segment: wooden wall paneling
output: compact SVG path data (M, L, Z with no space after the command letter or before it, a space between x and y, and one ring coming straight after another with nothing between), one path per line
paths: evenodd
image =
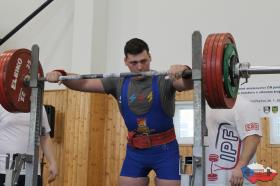
M80 125L79 111L80 107L79 100L78 102L79 96L76 92L71 92L70 90L68 96L69 94L68 101L71 103L68 108L67 112L67 116L69 127L70 135L68 139L70 147L69 160L72 164L71 169L71 174L68 174L69 181L71 182L67 183L71 186L77 185L77 174L78 154L78 150L77 152L78 146L78 135L77 133L81 124ZM76 105L75 106L75 107L72 106Z
M114 155L111 154L113 153L112 148L111 141L115 139L112 138L113 133L112 128L112 124L113 126L115 120L114 115L115 110L114 107L113 97L108 96L108 107L107 116L105 120L105 124L106 128L105 130L106 132L104 136L105 144L106 144L104 150L106 151L105 154L105 179L105 186L109 186L113 185L112 182L112 175L114 175L114 173L112 173L112 169L114 169L113 163L115 163L112 160Z
M64 136L63 130L64 132L65 118L65 111L67 107L67 92L64 90L57 90L55 91L45 91L44 94L44 99L43 103L46 104L54 106L56 110L55 115L55 129L54 138L52 138L53 148L58 167L59 175L53 183L49 184L47 183L48 173L48 165L47 163L45 167L44 165L43 178L43 185L59 186L63 185L63 173L61 173L64 168L65 162L63 161L64 147L63 134Z
M266 160L262 157L265 157L265 153L264 155L265 152L264 152L266 144L265 146L265 127L263 123L263 121L261 118L262 128L262 136L263 134L260 144L258 146L257 150L257 154L256 159L257 157L257 162L261 164L262 164L266 163L264 161ZM264 186L262 183L262 185L259 183L257 183L257 186Z
M148 176L149 178L149 186L155 186L155 179L156 175L154 171L151 171Z
M125 158L126 154L127 137L127 129L123 119L121 115L122 114L118 114L118 126L120 131L119 134L120 141L119 142L119 147L118 158L119 156L118 163L118 167L116 171L118 171L117 174L119 178L120 171L122 167L122 164ZM117 107L117 104L116 105Z
M279 172L279 157L280 159L279 154L279 148L277 147L274 148L273 146L271 149L271 164L272 164L271 168L275 170L277 170L278 174ZM280 181L279 183L280 179L279 181L279 176L276 176L271 183L272 186L273 186L279 185Z
M54 105L56 109L56 130L59 126L61 134L55 132L55 135L59 135L58 140L54 140L55 144L54 146L59 146L59 149L55 149L57 157L57 161L59 166L59 175L56 181L52 185L66 186L87 185L87 174L84 174L87 172L88 156L88 135L90 119L90 94L77 92L68 90L60 90L62 91L48 92L45 93L44 103ZM60 125L63 120L62 126ZM65 116L65 120L63 116Z
M117 126L116 120L117 122L117 114L119 114L117 111L116 107L116 103L112 97L112 103L111 107L113 111L112 118L114 118L111 122L109 127L110 129L110 141L109 150L108 148L110 155L109 153L110 161L109 159L110 164L108 166L108 171L110 171L110 180L109 178L110 184L108 185L117 186L118 182L118 181L117 177L118 173L116 170L118 166L118 162L116 162L118 158L117 157L117 153L116 143L118 140L118 136L116 135L117 131L116 128L117 130L116 124Z
M269 160L267 158L268 153L267 149L268 145L267 138L267 118L263 118L261 119L262 129L262 133L263 135L259 146L258 147L260 150L258 155L257 153L257 162L264 165L264 166L268 166ZM270 182L266 182L260 183L258 181L258 186L269 186L271 185Z
M74 92L77 93L80 97L80 101L78 100L80 108L76 107L78 111L76 112L80 114L76 117L78 117L80 122L78 124L78 131L76 132L78 141L77 146L77 168L77 172L76 185L83 186L87 186L87 181L88 173L87 175L88 167L88 162L89 156L88 158L89 144L89 132L91 121L91 94L89 93L84 93Z
M91 104L92 106L91 115L91 119L89 133L89 149L88 172L88 181L87 185L92 186L100 186L104 185L105 181L104 170L105 172L105 161L104 157L105 151L104 141L105 125L105 117L107 109L107 102L106 95L98 94L92 94Z
M274 168L278 173L277 177L275 177L275 182L274 180L275 184L272 186L280 185L280 175L279 177L280 171L280 148L279 147L275 148L272 148L276 150L273 152L273 157L275 157L275 160L273 164L274 166L275 164Z
M108 102L108 109L106 113L105 121L106 129L105 128L106 133L105 137L106 151L106 163L105 161L106 166L105 171L105 185L108 186L113 186L118 184L118 181L121 168L125 155L127 130L125 126L121 115L119 111L117 102L116 101L112 96L108 96L107 98Z
M66 174L64 182L67 186L73 186L76 184L75 181L76 177L75 173L76 173L75 167L76 161L74 157L75 157L75 146L74 142L76 141L75 136L75 126L78 127L78 123L75 119L76 107L73 107L73 105L77 106L79 105L75 105L76 101L78 97L76 93L75 95L74 93L67 90L68 92L68 108L66 112L66 134L67 134L65 139L66 145L66 149L65 158L67 165L67 171L64 173Z
M264 165L265 167L268 166L276 170L278 173L279 175L280 167L279 163L280 159L280 148L271 146L269 140L269 118L261 118L262 128L263 134L260 145L258 146L257 153L257 162ZM279 186L280 184L280 179L278 174L274 179L273 181L267 182L258 182L257 185L260 186Z
M110 117L110 113L112 115L112 109L110 99L108 99L107 106L107 110L105 110L105 119L104 128L105 126L104 133L104 137L103 135L104 141L104 167L104 173L102 177L102 178L104 181L104 185L106 186L109 184L107 184L109 177L109 172L107 167L109 162L108 150L109 144L108 138L110 131L109 126L110 122L111 124L112 116Z
M263 120L262 125L264 126L265 130L265 137L266 135L265 139L266 138L265 142L266 142L265 146L266 150L266 164L264 165L271 167L273 167L272 162L272 148L270 147L269 132L269 120L268 118L264 118L264 122Z
M114 164L114 169L112 169L112 171L114 174L115 175L113 181L114 183L118 183L119 177L120 167L121 157L123 153L122 151L121 153L121 143L123 137L125 137L120 135L123 134L121 126L123 124L120 119L121 114L120 113L118 108L117 101L115 100L113 100L114 104L113 105L115 111L114 114L114 118L116 118L114 122L113 123L113 128L115 132L114 133L114 139L116 139L112 141L114 141L114 160L115 166Z
M118 183L118 168L119 158L120 160L118 153L119 155L119 147L118 145L120 141L120 138L118 134L120 134L119 129L121 128L117 127L121 124L119 123L118 122L118 117L119 113L117 107L116 101L113 98L112 103L112 107L114 111L113 114L114 121L113 119L110 127L111 131L111 144L109 148L111 148L110 151L110 156L111 156L110 160L110 164L108 168L110 169L111 173L111 183L114 183L110 185L117 185Z
M258 147L257 153L258 151L260 152L258 153L257 154L257 161L261 164L265 165L266 163L266 144L267 146L266 137L266 129L265 124L266 126L265 122L266 124L265 120L266 120L265 118L261 119L262 127L262 135L263 135L260 143Z
M117 186L117 183L116 178L117 172L115 172L115 169L117 166L115 159L116 153L115 147L116 135L116 127L115 127L117 119L116 114L117 111L115 107L115 103L113 98L111 96L111 108L113 112L112 113L112 120L110 120L109 127L110 130L109 143L108 149L107 149L109 153L109 163L107 169L108 167L108 172L110 172L110 179L108 180L109 182L108 184L112 186Z
M174 98L178 101L192 101L193 99L193 90L189 90L189 91L176 92L176 98Z
M265 146L266 150L266 154L265 158L266 160L266 164L264 164L264 166L268 166L272 168L274 168L274 165L272 163L272 149L269 144L270 144L269 137L269 122L268 118L264 118L262 122L263 127L264 126L266 139L265 142L266 142ZM273 182L268 182L264 185L268 186L272 186L274 181L276 180L273 180Z
M68 105L66 113L66 118L65 135L64 139L65 143L64 160L66 164L63 174L64 174L64 181L63 185L68 186L83 186L87 185L87 176L88 146L88 141L89 139L88 134L90 119L89 115L88 108L90 108L90 100L91 98L89 93L83 93L75 91L68 90Z

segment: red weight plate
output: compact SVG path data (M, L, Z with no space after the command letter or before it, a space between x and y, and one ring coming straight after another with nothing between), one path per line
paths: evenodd
M224 87L223 84L223 58L224 42L227 34L221 33L221 37L219 41L218 40L219 44L217 46L216 59L215 64L215 68L216 72L215 77L216 78L215 80L217 84L217 93L220 100L220 103L217 108L227 108L225 101L225 98L223 92Z
M224 40L224 34L217 34L219 37L220 38L216 40L216 45L214 46L213 55L214 56L212 59L212 67L214 72L213 75L213 81L216 86L215 93L217 100L216 105L215 103L215 108L223 108L225 107L224 103L224 99L222 94L220 90L224 88L222 87L220 87L220 85L218 81L223 81L223 76L221 76L222 72L221 74L220 68L222 64L221 64L219 60L220 60L218 55L217 55L219 47L221 47L220 44L221 44L220 41L223 40Z
M5 83L3 87L4 93L8 103L12 106L12 109L3 107L10 112L30 112L30 104L31 88L25 84L24 79L30 75L31 59L31 51L27 49L18 49L11 51L7 51L7 55L6 62L3 69L3 80ZM39 65L39 69L38 76L41 77L43 76L43 73L41 65Z
M212 34L211 37L207 38L206 42L207 41L210 39L209 43L205 49L204 47L204 54L203 52L204 60L204 71L203 73L205 85L206 99L208 103L211 108L218 108L219 104L220 106L220 101L218 96L216 92L217 92L217 87L215 77L215 67L216 51L218 43L220 36L219 34Z
M202 71L202 80L203 88L205 96L205 97L207 101L208 102L212 103L213 101L210 96L207 87L207 78L208 80L207 75L208 75L207 64L207 56L209 48L209 45L211 38L215 35L211 34L206 38L203 50L203 54Z
M220 34L216 34L216 37L213 46L212 52L212 56L210 65L211 73L211 86L212 86L214 91L212 92L214 99L215 97L215 102L212 108L220 108L221 103L220 96L217 92L217 91L219 88L217 84L216 77L217 72L216 71L216 61L217 55L216 57L217 47L219 43L219 39L220 41L221 36Z
M217 47L216 58L216 74L217 92L220 99L221 105L220 103L219 108L231 108L234 106L236 99L237 98L232 98L228 96L227 95L224 87L223 72L223 65L224 59L223 61L224 51L225 47L227 43L233 43L234 45L234 40L231 34L227 33L222 33L224 34L220 34L221 36L219 43Z
M4 80L5 73L4 72L4 66L7 61L7 57L8 59L9 53L7 52L0 55L0 102L3 107L7 110L12 110L12 107L8 101L8 100L5 93L4 88L5 83Z
M206 65L207 71L207 82L206 80L207 86L207 91L209 94L209 98L211 98L211 103L208 103L210 107L212 107L216 104L217 100L217 98L215 96L216 87L215 86L213 83L213 79L212 77L214 72L213 70L215 69L211 68L213 55L213 51L216 38L217 40L217 36L215 33L214 35L210 42L210 46L208 51L207 54L207 67Z
M227 43L231 43L235 45L234 39L231 34L227 33L222 33L220 34L212 34L207 37L204 48L203 53L203 83L206 100L211 108L231 108L235 105L236 98L232 98L227 95L224 87L223 70L223 63L224 49Z
M213 96L213 89L211 81L211 67L210 69L212 50L213 44L216 36L213 34L212 34L208 36L205 42L203 53L203 64L202 68L203 72L203 83L205 95L205 97L210 107L215 104L215 99Z
M204 91L205 97L209 105L211 105L214 101L212 97L211 96L211 87L209 88L208 84L209 78L210 77L208 77L210 73L208 67L208 58L209 53L211 56L212 44L212 43L215 37L212 33L211 35L208 36L205 42L203 52L203 58L202 71L202 75L203 81L202 79Z

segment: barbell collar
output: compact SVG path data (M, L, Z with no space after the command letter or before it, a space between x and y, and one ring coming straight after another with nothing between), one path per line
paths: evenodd
M250 77L250 73L249 75L248 71L250 67L250 63L246 62L242 63L237 63L235 66L235 71L234 69L236 76L240 77L238 78L243 78L248 79Z
M249 63L245 62L247 63L240 63L236 64L235 69L235 75L236 75L242 78L248 78L253 74L280 74L280 66L251 66L250 63Z

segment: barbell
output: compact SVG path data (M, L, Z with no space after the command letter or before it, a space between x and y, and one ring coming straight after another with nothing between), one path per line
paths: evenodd
M211 34L206 38L203 50L202 76L203 88L205 93L205 97L208 103L211 108L232 108L234 105L237 97L239 86L239 82L240 78L244 78L247 80L251 74L275 74L280 73L280 67L258 66L252 66L248 63L240 63L236 46L233 36L229 33L214 33L216 34ZM28 84L31 64L31 51L27 49L16 49L3 52L0 56L0 103L8 112L30 112L30 103L31 89ZM60 76L59 81L69 80L90 79L110 77L143 76L167 76L169 72L165 72L147 71L149 72L134 73L128 72L117 74L112 73L104 74L92 74L78 75ZM38 81L45 81L42 67L39 63L38 76ZM186 70L180 75L184 78L190 78L192 75L192 70Z

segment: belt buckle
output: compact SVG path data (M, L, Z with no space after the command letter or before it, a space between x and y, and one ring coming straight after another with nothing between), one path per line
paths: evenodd
M152 144L150 136L148 133L143 133L143 136L142 136L144 140L147 145L146 149L147 148L153 147L152 146Z

